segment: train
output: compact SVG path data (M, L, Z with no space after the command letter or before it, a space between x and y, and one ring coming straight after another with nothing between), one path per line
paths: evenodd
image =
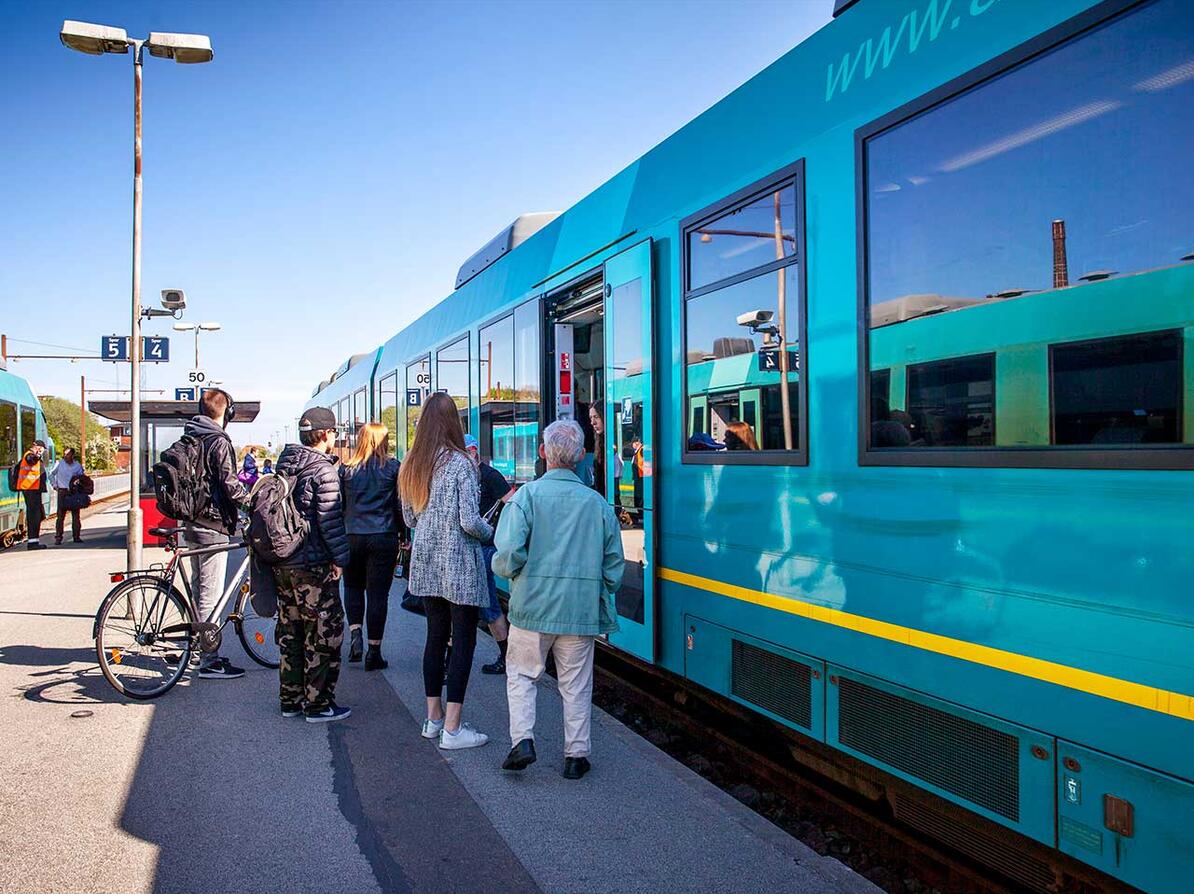
M0 367L0 474L0 547L6 548L26 536L23 498L9 487L8 472L35 440L41 439L47 446L47 466L52 465L54 456L54 445L49 436L45 418L40 402L26 380ZM48 492L43 497L43 507L48 515L50 507L50 496Z
M800 759L887 802L896 819L1035 891L1060 890L1072 878L1157 892L1187 891L1194 864L1194 534L1194 188L1184 166L1194 148L1194 4L1165 0L839 0L827 25L564 212L523 214L461 266L453 292L374 350L355 356L317 386L308 403L334 409L348 445L359 422L382 419L401 453L411 441L422 401L434 390L452 395L484 455L515 484L535 478L537 438L548 420L577 418L594 449L609 450L603 493L618 507L628 565L610 648L738 704L793 734Z

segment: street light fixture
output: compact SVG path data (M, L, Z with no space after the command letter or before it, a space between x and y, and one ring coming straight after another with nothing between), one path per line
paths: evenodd
M142 311L140 298L141 280L142 164L142 73L143 49L148 49L151 55L174 59L177 63L190 64L208 62L213 58L210 40L206 35L153 32L145 39L129 38L124 29L103 25L65 20L60 32L60 40L65 47L90 55L129 54L131 49L134 80L134 155L132 276L130 362L130 502L127 538L127 562L130 570L142 567L142 514L140 506L141 463L140 446L140 388L139 373ZM163 293L163 304L167 303L167 296ZM177 309L167 304L167 310Z
M190 331L194 331L195 335L194 360L194 367L196 370L201 369L199 358L199 335L200 331L216 331L222 328L221 324L216 322L190 323L179 322L174 324L172 328L177 331L183 332Z

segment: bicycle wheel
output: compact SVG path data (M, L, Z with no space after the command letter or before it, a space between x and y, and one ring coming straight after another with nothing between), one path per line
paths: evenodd
M256 663L268 668L278 668L280 663L279 652L275 639L276 615L264 618L254 610L251 599L251 595L246 582L242 587L235 608L237 634L248 656Z
M128 579L112 589L101 604L95 623L95 638L98 663L104 676L117 691L130 698L142 700L158 697L174 686L186 671L192 649L191 624L193 620L192 610L180 593L155 576L143 575Z

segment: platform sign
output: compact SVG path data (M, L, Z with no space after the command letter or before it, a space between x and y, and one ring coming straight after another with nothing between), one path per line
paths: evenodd
M758 369L762 372L780 372L780 357L778 348L766 348L758 350ZM788 350L788 371L795 371L799 369L799 351Z
M423 395L423 389L414 389L406 389L406 407L419 407L422 405Z
M167 337L147 336L142 339L142 362L163 363L169 361L169 341Z
M192 387L174 388L175 401L198 401L197 389Z
M100 352L102 360L113 362L126 362L129 358L128 350L129 336L110 335L101 337L101 347Z
M196 388L201 388L205 386L207 380L205 371L198 369L194 369L188 372L187 381L189 386Z

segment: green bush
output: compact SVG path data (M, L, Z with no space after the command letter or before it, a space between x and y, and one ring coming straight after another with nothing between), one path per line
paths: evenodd
M56 454L60 456L67 447L80 448L80 406L66 399L53 396L40 396L49 434L55 445ZM116 470L116 451L107 428L92 414L88 412L86 423L85 465L91 473Z

